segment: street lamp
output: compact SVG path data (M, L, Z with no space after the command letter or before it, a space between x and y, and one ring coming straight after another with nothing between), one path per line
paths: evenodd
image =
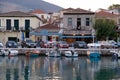
M94 44L94 42L95 30L93 28L92 31L93 42Z

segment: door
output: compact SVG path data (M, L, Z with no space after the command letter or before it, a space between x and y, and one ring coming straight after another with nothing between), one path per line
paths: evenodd
M25 37L28 38L29 38L29 34L30 24L30 20L25 20Z
M19 20L14 20L14 26L15 30L19 30Z

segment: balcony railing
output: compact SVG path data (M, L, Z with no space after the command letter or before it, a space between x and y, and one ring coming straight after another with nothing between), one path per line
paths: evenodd
M7 29L6 26L0 26L0 31L25 31L25 27L23 26L22 26L17 29L16 28L12 26L11 28ZM32 27L30 27L29 30L30 32L32 29Z
M68 26L69 27L65 27L65 29L70 30L92 30L92 26L80 26L76 27L78 26L74 27Z
M71 34L82 35L88 35L93 34L91 32L93 31L89 30L65 30L64 29L63 34L68 34L73 35Z

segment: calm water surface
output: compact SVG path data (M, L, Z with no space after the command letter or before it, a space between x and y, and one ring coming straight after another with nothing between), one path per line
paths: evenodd
M20 57L10 57L12 58L4 57L0 57L0 80L120 80L120 61L119 59L117 60L111 58L113 57L104 57L100 59L89 59L86 57L72 58L60 57L56 58L52 57L43 57L31 58L27 58L23 56L18 56Z

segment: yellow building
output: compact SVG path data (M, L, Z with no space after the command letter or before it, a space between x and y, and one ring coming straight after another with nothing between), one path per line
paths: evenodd
M41 25L42 23L41 19L34 15L27 13L18 11L14 11L12 12L4 13L0 13L0 41L4 43L4 44L9 40L20 41L24 39L22 38L26 39L24 38L29 38L29 32L33 29L35 29ZM22 35L23 33L24 35L24 36Z

